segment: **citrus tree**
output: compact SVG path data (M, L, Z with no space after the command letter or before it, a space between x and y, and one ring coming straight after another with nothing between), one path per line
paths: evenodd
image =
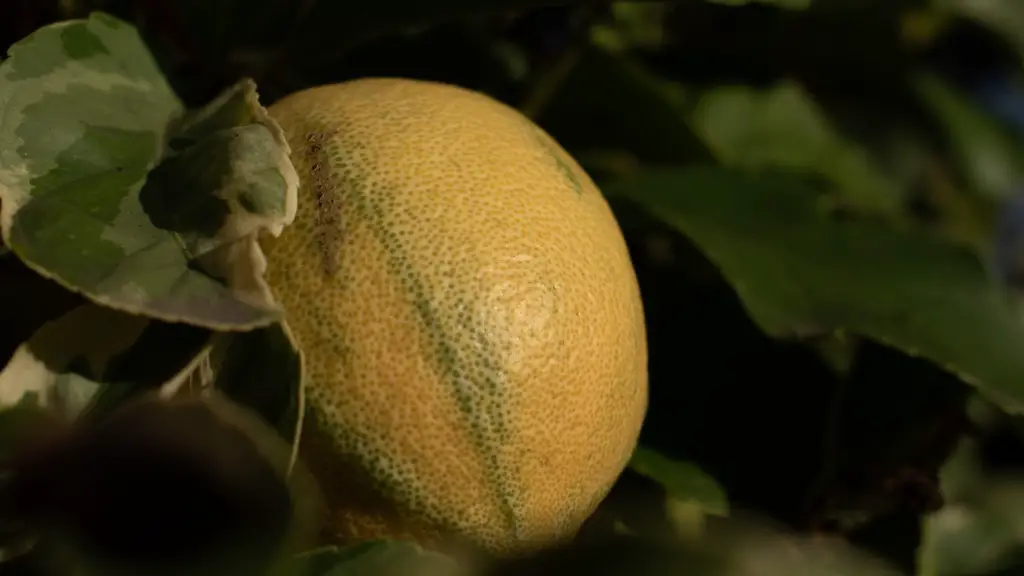
M1022 565L1024 445L1024 326L1019 303L1022 205L1018 195L1024 152L1024 9L1013 0L848 2L829 0L610 2L457 1L289 2L17 2L0 30L10 48L0 64L0 323L5 356L0 381L2 563L0 569L20 573L126 573L295 574L680 574L1011 574ZM309 380L304 357L265 281L266 260L257 238L279 234L295 220L300 185L290 145L266 106L302 88L368 76L402 76L448 82L477 90L515 107L558 140L595 179L623 230L643 299L649 355L650 406L628 468L574 540L523 558L451 557L401 538L317 548L318 474L299 457Z

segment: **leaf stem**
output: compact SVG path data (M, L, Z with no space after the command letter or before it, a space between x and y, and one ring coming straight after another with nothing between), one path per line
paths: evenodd
M839 473L838 456L841 446L841 438L843 418L842 414L848 386L849 375L838 375L836 386L829 403L826 416L826 423L823 441L823 461L821 471L808 494L806 509L813 522L817 522L819 512L816 508L825 502L830 487L835 481Z
M537 74L522 103L519 108L522 113L535 121L542 112L583 55L584 51L590 46L590 32L593 26L605 13L595 12L591 7L584 7L579 10L577 22L570 32L572 36L566 48Z

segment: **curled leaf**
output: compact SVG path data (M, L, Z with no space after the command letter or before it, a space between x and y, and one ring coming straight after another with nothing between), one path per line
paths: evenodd
M256 239L263 230L275 236L294 220L297 208L298 175L289 159L290 149L280 127L260 104L254 83L247 78L227 90L205 107L189 116L169 141L170 155L151 172L140 194L140 202L153 222L161 228L174 231L190 260L196 261L205 271L225 281L238 298L263 308L272 309L276 304L263 277L266 261Z
M220 329L249 329L276 321L279 311L267 302L266 289L252 276L262 274L263 260L250 230L263 227L273 232L289 222L294 209L295 176L279 129L259 106L251 83L239 85L198 114L188 117L133 27L101 12L86 18L45 26L13 46L0 66L0 229L4 244L33 270L105 306L148 317ZM167 156L167 141L174 132L193 138L209 156L193 153ZM205 193L204 212L189 211ZM163 197L163 205L141 200L145 184L148 199ZM180 188L198 181L206 184L195 189ZM222 130L245 135L240 138L226 137ZM199 244L204 251L189 253ZM191 218L174 218L188 212Z

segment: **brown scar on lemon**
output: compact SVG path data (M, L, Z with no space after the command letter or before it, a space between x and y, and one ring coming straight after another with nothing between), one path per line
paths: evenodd
M323 143L334 135L331 131L308 131L306 135L303 153L310 165L310 174L317 204L315 221L316 233L316 240L324 273L328 277L333 277L340 267L340 259L342 236L341 205L338 192L332 178L329 159L323 149Z

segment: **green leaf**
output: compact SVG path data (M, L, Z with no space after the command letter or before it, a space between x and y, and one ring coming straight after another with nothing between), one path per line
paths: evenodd
M59 421L55 421L52 414L37 404L29 397L24 401L9 407L0 408L0 466L5 466L21 447L25 445L27 439L34 439L53 432Z
M0 223L4 244L31 268L100 304L145 316L215 328L242 329L271 324L279 311L268 304L265 287L260 285L263 261L253 238L244 233L262 227L275 233L293 217L296 178L280 130L259 106L251 83L238 85L201 112L183 120L184 111L133 27L99 12L86 19L48 25L14 45L0 67ZM167 137L176 128L191 146L165 159Z
M665 18L673 10L671 5L667 3L626 2L615 2L610 5L611 21L607 23L595 24L591 29L591 37L595 43L615 52L623 52L632 48L659 49L665 44L666 38Z
M268 327L248 332L222 335L220 346L215 346L212 352L213 385L236 403L251 410L276 430L281 437L292 447L292 466L297 458L304 412L304 379L303 358L284 323L276 323Z
M995 120L970 103L966 97L937 77L927 74L920 74L913 79L913 85L918 95L935 116L947 133L952 155L968 185L981 196L994 200L1006 199L1024 178L1024 156L1009 134L1004 131Z
M731 566L722 576L752 576L766 574L813 576L899 576L904 573L879 558L871 555L838 536L819 535L807 536L797 535L763 526L746 525L736 533L726 549Z
M0 407L14 406L30 395L36 397L38 405L72 420L98 403L106 409L141 391L152 390L182 370L198 355L208 338L207 331L186 325L161 323L94 304L87 303L44 325L26 342L20 346L0 373Z
M880 224L829 219L816 204L813 191L792 178L767 174L756 175L715 167L698 168L650 170L605 186L606 192L626 195L692 239L721 271L739 295L751 316L769 335L780 336L839 329L883 342L907 353L925 357L961 377L1006 410L1024 413L1024 355L1020 354L1024 325L1008 294L989 277L974 252L935 238L898 232Z
M759 3L771 5L782 8L789 9L805 9L811 6L813 0L707 0L712 3L734 6L740 6L752 3Z
M454 576L464 574L463 570L450 558L438 553L425 550L414 542L397 541L375 541L343 548L331 546L310 551L297 556L287 573L290 576Z
M52 408L72 419L82 412L100 387L98 380L112 358L130 348L141 335L149 321L145 318L130 315L90 303L78 307L61 317L44 325L25 343L18 348L0 374L0 406L14 406L28 394L36 395L40 406Z
M940 473L940 484L947 503L943 508L925 517L922 524L922 541L918 551L918 576L955 576L965 574L994 574L1019 558L1021 535L1024 531L1024 479L1018 477L988 475L982 468L976 443L965 439Z
M817 174L838 186L838 200L849 207L868 212L895 215L901 207L902 191L873 165L867 151L844 139L830 123L825 114L804 90L791 82L783 82L768 90L758 90L741 86L720 87L712 90L701 98L692 116L692 124L721 163L737 167L787 169Z
M705 146L689 127L687 114L693 99L684 87L664 80L626 56L605 48L591 47L586 50L538 115L537 121L569 150L582 150L581 161L592 151L624 151L642 163L678 163L686 161L709 161L713 159ZM588 162L588 170L593 168L596 163ZM617 164L630 165L628 160Z
M726 517L729 512L729 504L725 492L714 480L695 465L670 459L653 450L641 446L636 449L630 461L630 467L637 472L660 483L665 489L669 496L681 502L696 504L702 512Z
M933 7L938 10L947 10L955 14L974 20L998 34L1015 47L1024 64L1024 13L1018 0L933 0Z
M294 220L297 208L298 175L289 159L290 150L283 131L260 104L254 83L246 78L225 91L207 106L188 115L169 140L171 155L151 171L139 197L142 207L159 228L174 231L187 256L210 274L223 280L238 298L266 310L277 307L270 289L263 278L265 260L258 243L258 234L264 231L276 236Z
M89 404L87 414L90 418L101 418L125 402L143 393L168 387L168 382L188 381L193 377L207 355L214 337L208 330L185 324L150 321L128 350L111 358L105 371L98 376L102 387Z

